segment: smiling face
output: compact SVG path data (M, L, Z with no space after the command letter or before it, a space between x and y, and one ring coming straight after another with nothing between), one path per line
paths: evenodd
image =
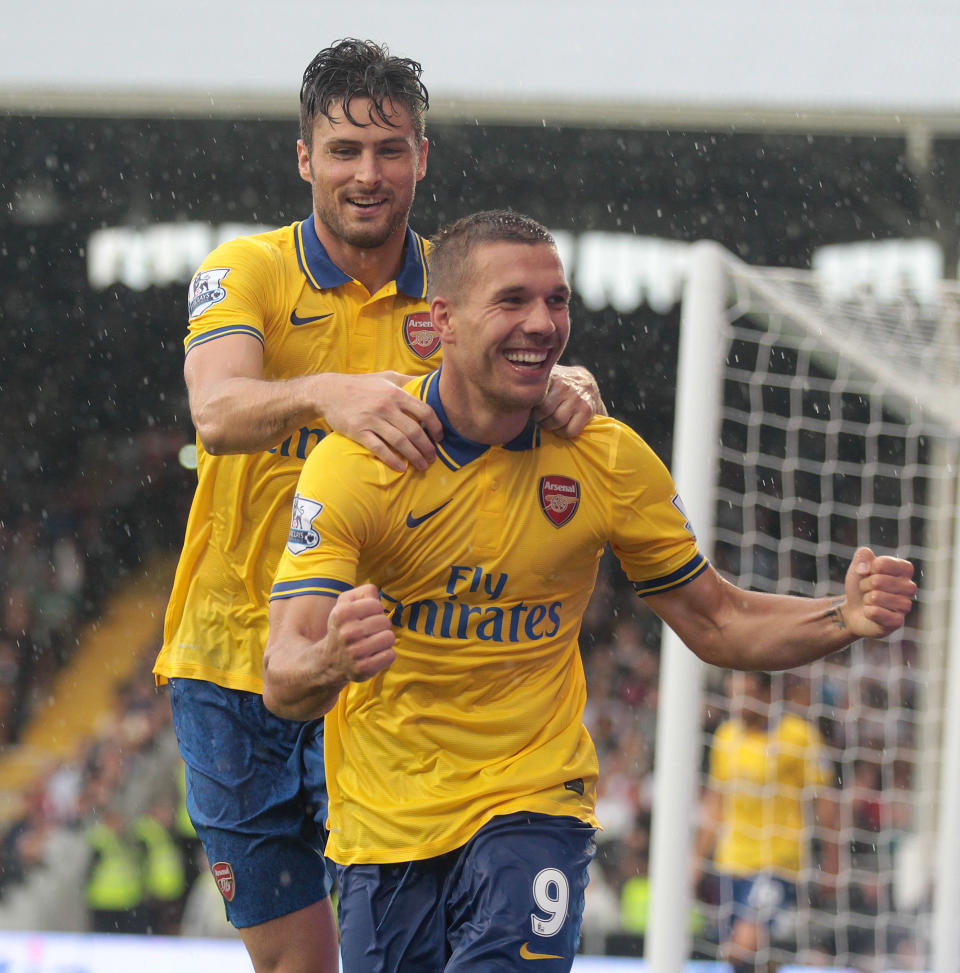
M569 307L570 291L556 248L548 244L501 241L476 244L471 250L458 287L452 295L437 294L432 303L433 321L444 343L444 365L442 375L448 394L443 400L448 413L459 412L463 417L457 429L476 439L463 425L482 425L484 416L498 424L506 420L510 428L488 441L505 441L518 433L528 419L530 410L544 398L552 369L564 350L570 331Z
M337 252L345 247L369 250L382 247L392 240L402 240L416 185L426 172L427 141L416 136L413 124L406 110L388 105L389 125L380 124L367 98L354 98L350 103L350 114L357 120L370 119L370 124L356 125L346 117L342 105L331 107L330 117L321 114L316 119L310 145L298 140L298 163L301 176L311 184L318 236L335 261Z

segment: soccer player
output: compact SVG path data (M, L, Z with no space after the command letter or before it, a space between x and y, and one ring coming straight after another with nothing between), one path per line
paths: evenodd
M444 424L436 462L425 470L391 471L361 446L337 434L326 438L305 462L297 490L301 526L291 529L272 592L270 633L265 656L264 702L284 718L310 720L327 713L325 748L330 801L328 854L338 867L343 968L366 973L508 969L569 970L574 958L595 827L596 753L583 723L585 681L576 639L605 545L610 541L634 588L701 658L718 665L750 669L789 668L867 636L883 636L901 625L915 593L910 562L860 549L847 573L844 599L809 599L744 591L724 581L700 553L670 475L638 435L616 420L595 416L577 439L563 439L539 426L531 417L569 335L569 289L553 239L541 225L518 214L496 211L469 216L439 234L431 259L431 317L445 349L443 367L407 386Z
M796 713L784 712L773 718L770 673L759 671L730 674L731 716L717 728L710 745L709 782L702 796L701 824L697 840L698 864L711 855L720 878L724 958L740 973L767 970L771 935L795 925L800 873L809 860L811 833L819 829L822 848L819 874L823 880L835 881L837 872L837 804L830 785L834 775L817 730Z
M165 622L163 646L154 668L158 682L169 681L175 728L187 769L187 806L223 896L228 917L239 930L258 973L326 973L337 969L337 936L321 848L326 805L322 769L322 724L279 720L262 707L262 658L267 631L269 590L288 530L295 485L305 456L332 428L359 441L392 470L427 467L443 429L431 407L397 385L436 367L441 353L426 301L428 243L407 224L417 182L425 175L428 150L423 128L428 99L418 62L391 56L376 44L348 39L320 52L305 71L301 92L301 137L296 146L300 174L312 187L312 214L301 223L223 244L204 261L190 284L185 376L199 441L198 484ZM544 408L548 422L575 436L595 410L583 372L563 373Z

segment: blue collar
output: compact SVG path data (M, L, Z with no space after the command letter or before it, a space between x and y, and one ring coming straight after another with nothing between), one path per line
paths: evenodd
M353 279L334 264L316 234L313 214L295 226L295 237L298 262L304 274L315 289L334 288ZM427 283L426 240L407 226L403 262L396 280L397 290L405 295L422 300L426 297Z
M491 448L490 445L477 443L460 434L451 424L440 399L439 390L440 368L424 377L419 390L419 397L434 409L443 427L443 439L436 444L438 455L442 462L451 469L455 470L478 458ZM539 447L541 439L540 427L531 416L524 430L511 441L503 445L504 450L523 451Z

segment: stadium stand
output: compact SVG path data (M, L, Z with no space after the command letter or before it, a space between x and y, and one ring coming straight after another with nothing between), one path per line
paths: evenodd
M158 805L176 806L179 759L170 729L167 699L154 691L149 673L173 566L167 556L156 556L120 586L104 607L102 617L87 624L68 663L56 673L31 712L17 745L5 747L0 757L0 791L4 798L3 866L0 875L0 928L78 931L88 928L83 892L92 856L85 829L109 810L131 823Z

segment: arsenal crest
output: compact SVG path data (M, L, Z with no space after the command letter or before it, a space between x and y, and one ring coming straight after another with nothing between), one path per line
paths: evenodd
M427 359L440 347L440 338L432 324L429 312L417 312L406 316L404 320L403 333L406 344L420 359Z
M226 862L218 862L212 865L211 870L217 885L224 899L229 902L233 900L236 889L236 885L235 876L231 865Z
M561 475L541 476L539 487L539 501L541 508L546 516L555 527L562 527L572 519L579 505L580 497L580 487L579 482L569 477Z

